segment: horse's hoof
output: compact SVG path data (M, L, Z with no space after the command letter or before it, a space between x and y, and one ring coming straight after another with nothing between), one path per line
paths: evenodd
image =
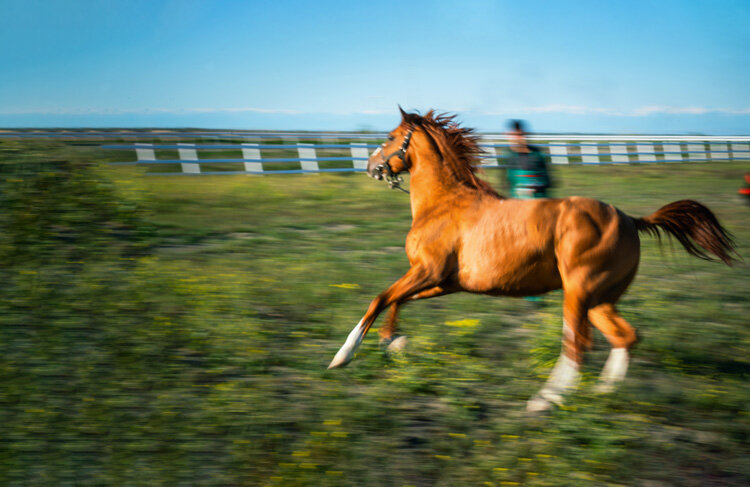
M379 345L380 345L380 348L386 352L398 352L402 351L405 347L408 341L406 336L401 335L397 335L389 338L381 338Z
M328 369L331 369L343 366L349 363L354 357L355 353L361 342L366 331L363 324L364 320L363 318L358 324L349 334L343 346L338 351L329 365Z
M334 357L330 364L329 363L328 369L332 369L345 366L352 360L354 356L354 351L340 350Z
M408 341L406 336L399 336L394 338L387 347L387 352L401 352L406 346Z
M554 405L549 401L540 396L535 396L527 402L526 409L527 412L534 413L546 411L551 410Z

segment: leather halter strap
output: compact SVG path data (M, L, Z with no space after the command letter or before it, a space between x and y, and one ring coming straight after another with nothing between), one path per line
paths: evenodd
M381 158L382 162L375 169L377 172L377 179L385 179L391 189L398 189L407 193L407 191L400 187L400 183L404 181L391 169L390 160L394 157L399 157L408 171L409 169L406 159L406 152L408 149L412 135L416 127L412 126L404 138L400 148L387 156L384 155L381 149Z
M407 171L409 169L406 162L406 152L410 143L411 137L416 127L412 126L404 138L401 147L386 157L381 151L382 164L388 166L390 173L390 166L389 161L395 156L399 156L406 167Z

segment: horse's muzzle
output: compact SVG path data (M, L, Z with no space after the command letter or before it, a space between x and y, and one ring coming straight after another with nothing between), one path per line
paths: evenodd
M376 180L383 180L384 176L384 173L387 171L384 164L380 164L373 168L373 169L369 174L370 176Z

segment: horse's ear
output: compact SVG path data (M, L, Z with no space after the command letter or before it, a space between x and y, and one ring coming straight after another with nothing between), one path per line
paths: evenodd
M402 108L399 103L398 107L402 118L402 122L405 122L407 117L407 114Z

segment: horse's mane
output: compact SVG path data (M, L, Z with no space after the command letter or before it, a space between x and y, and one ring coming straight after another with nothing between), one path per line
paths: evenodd
M488 183L476 175L478 168L474 166L480 162L478 156L482 151L478 144L480 139L471 128L461 127L455 120L455 116L430 110L423 116L417 113L402 112L404 123L424 128L437 144L443 156L445 165L450 175L460 184L495 197L502 198Z

